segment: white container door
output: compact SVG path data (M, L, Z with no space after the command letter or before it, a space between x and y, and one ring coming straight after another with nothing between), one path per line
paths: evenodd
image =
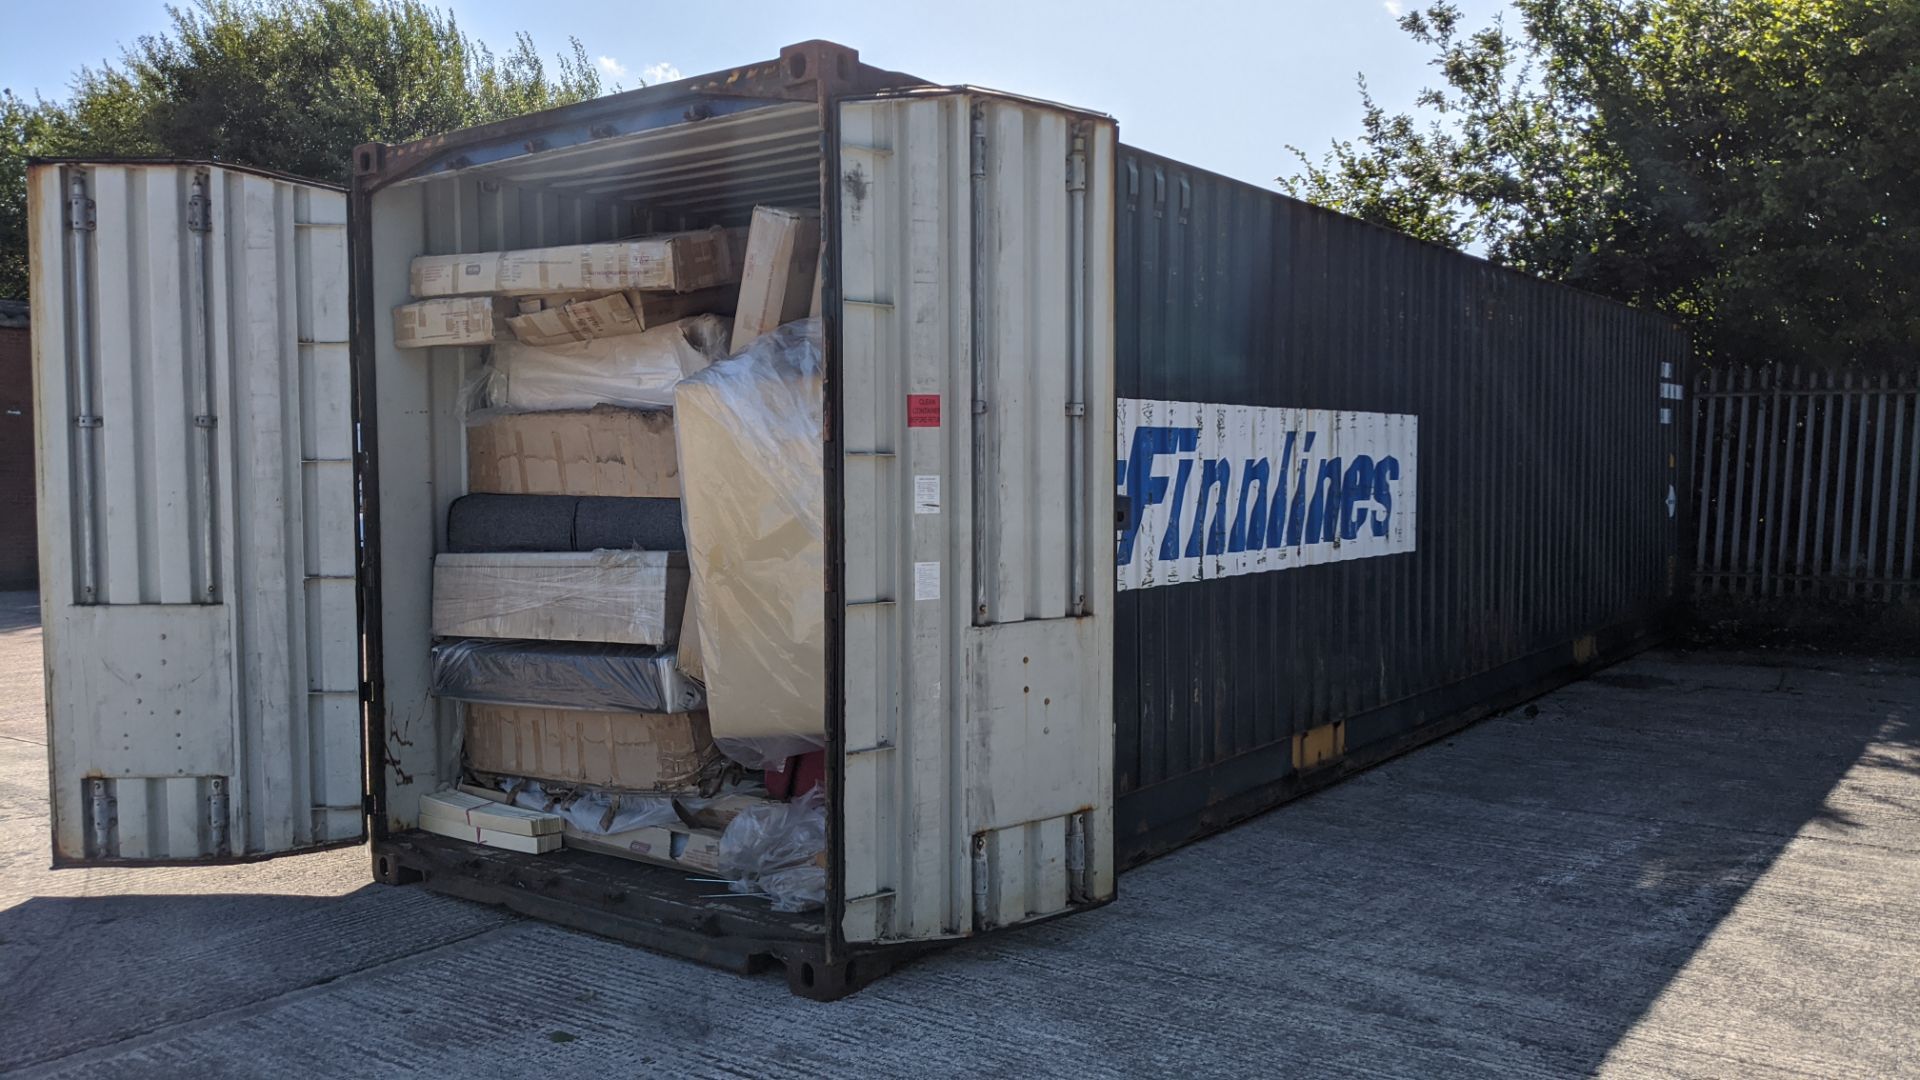
M845 935L849 942L953 937L1029 922L1112 897L1113 426L1113 125L1108 119L1042 103L969 91L841 103L838 174L845 562Z
M345 196L340 190L208 164L37 164L29 175L43 616L55 864L241 859L362 839L365 832L355 573L356 541L348 330Z

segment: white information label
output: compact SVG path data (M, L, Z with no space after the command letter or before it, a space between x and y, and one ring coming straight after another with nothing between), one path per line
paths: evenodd
M941 591L941 563L936 562L915 562L914 567L914 601L935 601L940 599Z
M937 514L941 512L940 498L941 478L937 475L915 475L914 480L914 514Z

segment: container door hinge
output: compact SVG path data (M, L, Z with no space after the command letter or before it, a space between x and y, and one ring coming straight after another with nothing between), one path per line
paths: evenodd
M193 419L193 423L196 428L209 429L215 428L217 425L216 417L209 415L196 415Z
M187 204L187 227L192 232L211 232L211 213L210 198L205 193L201 184L196 183Z
M1069 903L1075 905L1087 903L1091 892L1088 872L1086 814L1077 813L1069 816L1067 822L1066 855L1067 890Z
M985 833L973 836L971 861L972 869L972 894L973 922L976 930L991 929L991 885L987 838Z
M74 417L75 426L81 428L102 428L103 420L99 415L89 414L81 414Z
M1083 402L1073 401L1065 403L1065 415L1072 418L1083 418L1086 414L1086 409Z
M102 778L90 778L87 782L90 851L86 852L90 858L110 858L117 855L117 802L112 781Z
M984 416L988 411L988 403L984 400L975 398L971 401L971 411L973 416Z
M380 811L379 802L375 796L367 792L363 797L363 814L370 818L378 817Z
M215 854L223 856L230 854L229 827L229 798L225 778L214 777L209 779L208 810L209 847Z
M77 182L74 191L69 196L67 212L67 225L69 229L80 231L93 231L96 227L96 204L94 200L86 196Z

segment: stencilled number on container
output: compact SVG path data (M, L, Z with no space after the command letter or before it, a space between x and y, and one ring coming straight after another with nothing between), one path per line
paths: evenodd
M1132 512L1119 534L1116 562L1119 589L1137 589L1411 552L1416 548L1418 419L1414 415L1123 399L1118 402L1116 483Z

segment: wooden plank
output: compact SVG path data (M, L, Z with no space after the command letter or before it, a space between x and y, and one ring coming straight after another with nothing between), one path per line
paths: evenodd
M562 830L563 818L558 815L530 810L508 803L460 791L444 791L423 796L420 805L422 818L453 822L457 824L519 835L536 836L558 833Z
M456 819L429 818L422 816L419 827L428 832L489 847L529 854L544 854L559 849L564 841L558 832L533 837L464 825Z

